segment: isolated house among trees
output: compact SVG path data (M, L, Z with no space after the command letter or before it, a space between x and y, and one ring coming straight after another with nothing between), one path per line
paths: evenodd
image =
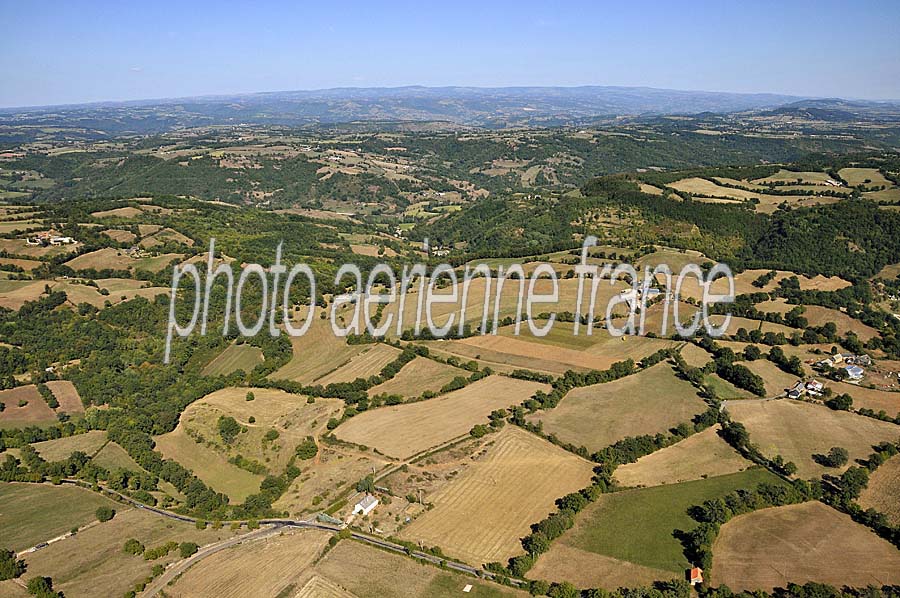
M693 567L688 571L690 584L693 586L698 584L703 583L703 575L702 577L703 570L699 567Z

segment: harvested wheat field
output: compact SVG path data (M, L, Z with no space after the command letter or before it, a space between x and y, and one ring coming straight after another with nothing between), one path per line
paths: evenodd
M571 390L554 409L539 411L528 418L531 423L542 423L545 432L554 434L565 442L584 446L591 451L597 451L628 436L662 433L682 422L690 422L693 416L706 410L706 405L691 384L678 378L669 363L660 363L648 369L615 381Z
M313 320L308 331L302 336L290 338L293 356L291 360L281 368L269 376L272 379L286 379L306 384L310 384L348 363L353 357L361 352L368 345L349 345L344 338L336 337L333 332L330 321L319 316L326 311L321 308L316 308L312 316ZM296 314L293 325L299 328L305 320L306 309Z
M473 463L459 476L426 500L435 506L421 515L400 533L403 538L439 546L448 554L475 565L495 561L503 562L522 551L519 539L528 534L530 524L541 520L553 510L555 498L586 487L592 476L593 464L518 428L508 426L499 433L483 458Z
M868 485L861 494L858 500L859 505L864 509L872 508L885 514L893 525L900 525L900 455L895 455L870 474Z
M817 501L765 509L739 516L723 525L713 547L712 585L726 584L734 590L769 590L792 583L802 584L808 581L858 587L887 585L900 583L900 552L889 543L843 514Z
M316 573L358 598L452 598L462 596L490 598L528 598L528 593L469 576L445 570L353 541L342 541L315 566ZM472 586L469 594L462 594L466 585Z
M375 396L380 394L399 395L408 398L417 398L427 391L437 392L446 384L458 376L469 376L470 372L424 357L417 357L402 367L400 372L391 379L369 390L369 396Z
M470 281L462 319L476 329L480 327L485 313L484 306L485 294L488 283L485 278L477 278ZM459 282L454 289L436 289L433 296L450 295L455 289L456 301L448 303L437 303L432 306L432 319L435 326L440 327L446 323L450 314L455 314L454 327L459 325L465 283ZM518 303L520 285L523 281L526 294L530 280L505 280L501 293L497 318L498 322L506 317L522 313L525 308L525 298L519 310ZM558 280L558 304L534 303L534 312L549 311L575 311L578 283L577 279ZM420 299L419 285L411 285L403 306L402 319L399 323L401 330L413 329ZM598 313L614 295L631 287L621 281L611 284L606 280L598 286L596 297L596 309ZM387 335L396 335L398 324L397 314L400 313L399 299L387 305L383 313L382 322L393 316ZM489 296L487 324L488 330L492 330L496 304L497 278L492 278L489 284ZM552 291L552 281L541 278L535 285L535 294L546 294ZM585 285L583 296L586 305L589 298L590 285ZM423 298L421 323L425 326L426 311ZM527 324L523 321L524 335L529 335Z
M230 345L206 365L202 371L203 376L226 376L239 370L249 373L258 365L264 362L263 354L260 348L247 344L235 344Z
M0 403L4 404L5 408L0 414L0 427L14 427L52 423L57 421L56 413L48 406L34 385L28 385L0 391ZM20 407L20 402L26 403Z
M753 400L728 402L727 409L733 419L745 425L752 441L768 457L772 458L779 454L787 461L793 461L798 467L797 475L802 478L817 477L825 473L839 473L847 468L855 459L866 458L872 451L872 445L885 441L896 441L900 436L900 426L842 411L835 411L823 406L785 399L773 400ZM816 463L811 456L815 454L825 454L835 445L849 450L850 458L848 465L841 468L827 468Z
M351 358L349 362L336 370L316 380L316 384L326 385L334 383L351 382L359 378L367 379L372 376L377 376L385 366L396 359L400 354L400 350L392 346L382 343L365 345L360 353Z
M97 524L91 509L90 517L95 523L73 536L27 555L28 576L39 575L53 576L54 589L63 591L67 597L92 596L120 596L148 577L154 564L167 565L180 559L177 549L158 560L149 560L123 552L123 545L130 538L136 538L148 548L159 546L169 541L182 542L194 542L202 546L235 535L227 526L215 531L210 527L205 530L197 530L193 524L167 519L141 509L132 509L116 503L109 503L118 511L113 520Z
M80 434L36 443L32 444L42 458L48 461L59 461L65 459L74 452L79 451L92 456L106 444L107 436L105 431L93 430Z
M629 487L650 486L675 483L738 472L754 465L742 457L716 434L721 427L717 425L693 435L673 445L645 456L633 463L616 467L614 478L620 485Z
M335 431L335 435L342 440L375 448L384 454L399 458L407 458L466 434L474 425L486 423L488 415L494 410L517 405L529 398L538 390L548 391L549 387L543 384L493 375L470 384L464 388L430 400L380 408L362 413L341 424Z
M274 598L278 596L297 596L295 592L304 586L311 574L311 566L326 546L331 533L317 530L289 530L279 534L237 545L207 557L189 569L172 585L165 589L167 595L173 597L209 596L242 598L248 596Z
M489 335L471 337L463 340L442 342L436 341L426 344L433 350L469 360L473 359L496 370L507 371L518 368L523 368L559 375L568 370L585 371L594 369L601 370L608 369L613 363L630 359L637 361L661 349L679 346L676 341L640 336L612 337L606 330L595 328L590 336L582 326L578 335L573 335L573 325L568 323L557 323L545 337L530 336L526 325L520 336L514 336L514 328L510 326L500 328L498 336Z
M80 396L73 383L67 380L57 380L55 381L49 381L45 384L50 390L59 403L58 412L64 412L70 414L84 413L84 405Z

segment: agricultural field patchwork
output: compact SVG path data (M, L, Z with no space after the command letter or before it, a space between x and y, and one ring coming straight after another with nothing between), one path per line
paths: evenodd
M779 478L758 467L741 472L700 480L618 492L603 495L578 515L575 525L553 544L548 552L539 557L529 576L538 579L570 579L581 587L607 587L606 572L618 569L621 582L629 586L646 583L649 576L659 579L679 578L689 565L683 553L683 546L672 534L677 530L688 531L697 525L686 512L689 507L742 488L754 488L761 483L779 483Z

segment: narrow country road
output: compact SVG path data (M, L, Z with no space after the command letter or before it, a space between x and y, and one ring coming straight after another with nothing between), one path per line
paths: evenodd
M173 580L197 562L220 551L242 543L259 539L277 533L281 526L273 526L259 529L249 533L227 539L217 543L199 549L197 553L186 559L176 562L146 588L142 595L149 597L155 596Z
M343 527L309 520L267 519L258 521L264 528L205 547L193 556L173 564L141 594L148 598L155 596L170 580L204 558L221 550L243 542L264 537L276 533L284 527L321 530L336 534L342 531ZM351 530L351 538L355 540L400 554L408 556L472 576L494 581L496 576L492 573L460 562L454 561L417 550L411 550L403 546L378 537ZM116 497L122 502L143 510L165 517L188 523L196 523L197 519L141 503L120 493L104 488L102 492ZM61 483L90 488L84 481L72 479L63 479ZM514 578L509 581L515 587L521 587L525 582Z

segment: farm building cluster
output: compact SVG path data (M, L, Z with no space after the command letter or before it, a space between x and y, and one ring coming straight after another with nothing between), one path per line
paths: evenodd
M36 233L32 236L27 237L25 240L27 245L32 246L54 246L76 244L77 242L75 239L69 236L63 236L51 231L42 231Z
M787 397L791 399L797 399L806 394L817 397L823 396L824 384L816 380L812 379L805 382L801 380L788 390Z
M865 367L872 367L872 359L866 354L858 355L837 353L815 363L814 366L817 370L826 372L834 369L843 371L845 378L850 381L860 381L865 375Z

